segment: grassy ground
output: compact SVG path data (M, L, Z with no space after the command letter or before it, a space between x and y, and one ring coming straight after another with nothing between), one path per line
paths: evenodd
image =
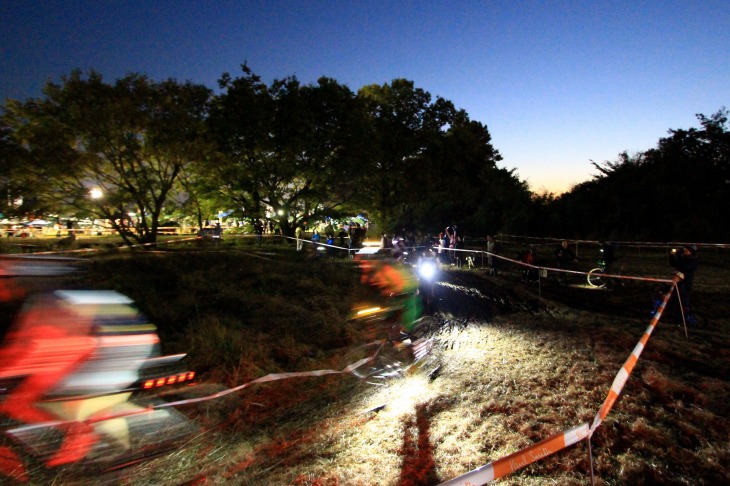
M339 375L278 381L257 385L207 404L183 410L201 424L201 434L173 453L101 478L73 480L61 472L55 477L58 484L117 482L122 484L435 485L584 422L592 422L620 368L649 324L649 309L658 284L634 282L608 290L588 289L577 274L567 287L557 285L550 274L539 286L521 283L519 270L506 264L496 278L479 269L444 269L437 287L430 335L434 344L427 366L412 368L394 381ZM191 363L202 372L203 392L237 385L269 373L339 368L374 350L360 346L370 341L369 327L346 320L352 306L380 299L373 291L360 285L357 270L346 260L318 258L277 245L227 244L213 248L181 248L162 253L112 254L92 258L83 276L68 284L81 287L114 288L130 295L158 326L167 352L189 352ZM730 482L730 360L728 330L730 284L727 279L730 262L722 253L706 252L695 281L694 304L709 321L686 334L676 315L660 321L611 413L592 437L592 463L596 484L721 484ZM500 484L591 484L591 464L586 440L500 480ZM623 254L626 273L664 278L670 274L663 251ZM389 348L377 363L396 363L403 355ZM504 248L508 257L517 248Z

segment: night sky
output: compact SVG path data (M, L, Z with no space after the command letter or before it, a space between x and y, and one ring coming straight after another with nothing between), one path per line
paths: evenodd
M433 95L446 98L489 127L494 145L505 158L499 165L513 169L537 191L563 192L572 184L588 180L595 171L590 162L614 161L624 149L630 153L652 148L668 129L697 127L696 113L710 115L730 103L730 1L715 1L385 1L214 1L4 0L0 2L0 99L40 97L42 85L77 68L97 70L110 82L131 72L143 73L155 80L170 78L195 81L214 89L222 72L238 75L244 61L267 82L294 74L305 84L327 75L355 91L365 85L406 78Z

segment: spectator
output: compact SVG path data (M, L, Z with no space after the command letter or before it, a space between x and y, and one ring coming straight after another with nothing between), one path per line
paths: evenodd
M295 228L296 246L297 251L301 251L303 247L303 229L301 225L297 225L296 230Z
M445 229L445 233L448 238L448 248L450 248L449 255L451 263L454 261L456 252L454 251L457 245L457 225L447 226Z
M405 243L407 247L415 247L417 244L417 239L415 234L413 230L408 230L404 228L403 231Z
M262 242L262 237L264 230L264 226L261 220L258 219L254 221L254 232L256 236L256 243L260 246Z
M390 240L386 234L382 234L380 242L380 249L387 249L391 247L392 245Z
M500 248L498 244L492 235L487 235L487 259L489 271L489 275L496 276L497 274L497 268L499 259L493 256L499 254Z
M348 234L344 226L342 227L341 227L339 232L338 235L339 245L341 248L345 248L345 240L348 236Z
M557 269L568 270L572 267L572 263L577 262L576 256L570 248L567 240L563 240L559 246L555 250L556 263ZM567 285L567 272L558 272L558 280L561 285Z
M449 246L449 237L445 232L441 232L439 238L439 252L441 263L446 264L450 263L449 255L447 249Z
M335 254L335 249L334 245L335 241L335 237L334 234L327 234L326 237L327 251L328 255L332 258L334 258Z
M539 273L537 268L532 267L535 262L534 250L531 245L520 257L520 262L527 264L523 266L522 281L529 283L533 283L539 281Z
M697 253L697 246L693 244L688 244L679 249L672 249L670 252L670 265L685 276L677 285L683 313L687 322L691 324L697 324L697 318L691 314L690 294L692 287L694 276L699 264Z
M362 246L361 244L363 237L363 233L361 227L359 223L350 224L349 231L349 248L353 253Z
M460 267L462 263L461 260L464 255L464 251L459 251L464 249L464 240L462 236L457 236L453 249L454 259Z
M328 220L327 224L324 229L325 236L328 238L331 236L334 237L335 233L334 227L333 226L331 222L331 220Z
M383 253L387 255L392 254L393 245L391 240L386 234L382 234L380 245L381 253Z

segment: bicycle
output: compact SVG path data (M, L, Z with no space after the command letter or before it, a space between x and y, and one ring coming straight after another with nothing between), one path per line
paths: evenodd
M590 287L597 288L602 288L606 287L608 280L611 280L604 277L607 273L607 264L605 260L601 259L597 260L598 267L592 269L588 272L587 277L587 282ZM612 273L611 275L621 276L621 271L620 267L617 273ZM620 285L623 282L619 279Z

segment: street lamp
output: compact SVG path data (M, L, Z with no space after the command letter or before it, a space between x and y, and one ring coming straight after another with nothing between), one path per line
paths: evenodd
M89 194L90 198L94 200L97 200L102 198L103 197L103 193L101 189L97 187L93 187L95 188L90 189ZM92 219L92 224L91 233L94 234L96 233L96 218Z

